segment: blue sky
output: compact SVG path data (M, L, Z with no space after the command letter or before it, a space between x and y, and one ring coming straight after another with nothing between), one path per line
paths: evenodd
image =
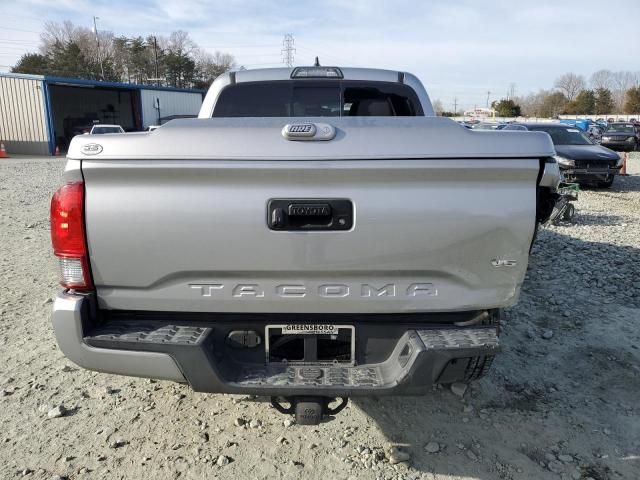
M220 50L234 54L240 64L255 68L281 65L282 35L292 33L295 38L295 64L310 64L317 54L323 64L365 66L407 70L419 76L434 99L439 98L446 107L452 107L456 96L460 107L484 106L489 91L492 100L505 96L510 84L515 82L517 95L551 87L555 78L569 70L587 76L599 69L640 71L640 0L431 0L397 1L355 0L276 1L260 0L237 1L171 0L0 0L3 25L0 29L0 71L6 71L24 52L36 49L42 24L47 20L60 21L67 20L90 26L94 15L100 16L99 28L127 35L166 34L178 29L189 31L193 39L208 50Z

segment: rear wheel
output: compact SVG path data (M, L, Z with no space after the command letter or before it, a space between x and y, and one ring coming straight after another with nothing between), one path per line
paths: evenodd
M485 376L489 371L495 357L495 355L482 355L484 356L471 357L465 370L463 383L468 383L479 379ZM501 314L500 310L494 310L489 317L482 321L481 325L490 326L494 326L499 334L500 330L500 322Z
M571 221L573 218L575 214L575 207L572 203L568 203L564 212L563 213L563 219L566 221Z
M486 375L490 368L496 355L488 355L486 356L472 357L470 360L465 372L465 374L463 382L466 383L477 380L481 378Z
M605 181L601 182L598 183L598 186L602 188L610 188L612 185L614 181L615 177L614 175L608 175Z

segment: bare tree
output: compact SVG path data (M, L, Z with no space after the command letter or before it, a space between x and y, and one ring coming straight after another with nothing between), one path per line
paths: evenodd
M567 100L562 92L550 90L541 90L536 93L532 93L524 97L519 97L516 102L521 106L522 114L528 117L538 117L553 118L562 113L566 109Z
M193 55L200 80L199 88L207 88L213 80L223 73L236 68L237 64L234 56L230 54L217 51L212 54L201 49L197 49Z
M200 49L187 32L179 30L166 37L153 35L121 36L116 37L112 31L99 29L96 33L90 28L69 21L45 23L41 36L40 52L43 58L57 58L48 64L49 70L64 72L65 75L142 83L152 81L159 84L161 77L169 86L207 88L214 79L221 74L237 67L235 58L230 54L216 51L212 54ZM73 52L64 58L64 52ZM96 64L99 74L95 75ZM78 61L70 61L77 57Z
M51 22L45 22L44 29L40 36L41 42L39 49L43 55L49 54L54 46L66 45L70 43L75 43L86 57L94 59L98 62L102 61L105 62L113 60L116 53L114 43L114 36L113 32L105 30L98 30L97 34L89 28L77 25L70 21L64 21L63 23Z
M584 77L570 72L563 75L556 80L554 86L564 94L568 101L574 100L578 93L586 87L586 83Z
M592 89L596 90L601 88L610 90L613 86L614 82L614 74L609 70L605 69L601 69L592 74L590 78L590 84Z
M613 95L617 110L617 113L623 111L624 109L625 98L627 90L637 85L639 80L637 73L626 71L621 71L613 73Z
M40 47L40 52L44 55L48 54L52 47L56 44L65 44L74 41L79 41L81 34L76 26L72 22L68 21L61 23L47 21L44 25L44 30L40 35L41 44Z
M441 100L437 99L433 101L433 108L436 114L437 115L441 115L444 110L443 104L442 104Z
M195 42L190 38L189 33L181 30L179 30L171 33L168 40L166 48L171 51L177 54L182 55L189 55L193 53L197 50L197 46Z

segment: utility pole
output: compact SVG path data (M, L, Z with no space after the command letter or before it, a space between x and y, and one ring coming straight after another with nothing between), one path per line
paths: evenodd
M158 65L157 44L157 39L155 35L153 37L154 59L155 57L155 74L156 86L159 86Z
M283 58L283 62L289 67L293 67L294 58L294 54L296 50L294 47L295 40L292 34L285 34L283 42L283 49L281 50Z
M95 38L97 46L97 52L101 70L101 77L104 82L105 77L104 74L103 62L102 57L100 51L100 45L98 32L97 25L97 21L100 17L93 16L94 30Z
M491 92L489 90L487 93L486 108L489 108L489 100Z
M454 110L453 112L456 117L457 115L457 101L458 103L457 97L454 97Z

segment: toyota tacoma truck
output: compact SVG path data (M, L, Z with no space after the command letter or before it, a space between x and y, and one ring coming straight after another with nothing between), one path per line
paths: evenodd
M546 221L554 206L559 173L553 145L547 133L471 131L449 119L435 116L425 89L414 75L394 71L316 66L226 73L213 82L197 119L175 120L150 133L76 136L70 145L63 184L51 201L51 243L59 261L62 290L54 302L52 321L58 343L67 358L81 367L102 372L187 383L197 392L266 395L280 412L295 414L299 424L313 424L343 408L350 396L425 394L433 385L472 381L485 374L498 350L499 310L516 303L527 267L529 249L538 224Z

